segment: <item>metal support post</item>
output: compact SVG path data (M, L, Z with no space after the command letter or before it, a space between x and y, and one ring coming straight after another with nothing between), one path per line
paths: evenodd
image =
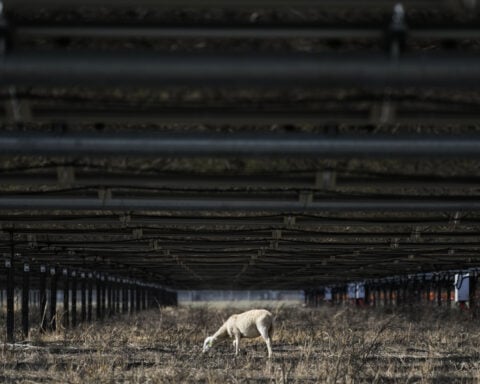
M136 311L137 313L140 312L141 308L141 288L137 283L135 287L136 297Z
M120 296L118 280L117 281L116 277L113 283L114 304L114 314L118 314L120 305L119 304L120 300Z
M132 284L130 284L130 314L133 314L135 310L135 294L134 285Z
M29 305L30 285L29 276L30 272L30 268L29 264L25 263L23 270L23 276L22 299L22 329L24 338L28 338L29 334Z
M475 316L476 308L476 292L477 280L477 276L475 272L471 272L469 278L469 307L473 316Z
M112 317L113 313L113 307L114 309L113 300L113 288L112 284L111 277L108 277L106 281L106 285L107 289L106 293L108 301L107 310L108 317Z
M452 287L452 283L450 279L448 278L446 281L446 290L447 298L446 296L447 307L450 308L451 306L451 301Z
M69 276L68 271L65 267L62 272L63 280L63 324L64 328L68 328L70 323L69 318L69 288L70 290L69 283Z
M102 319L105 319L107 315L107 284L105 276L102 276L102 283L101 288L102 286L101 293L101 305Z
M88 273L87 291L87 322L91 322L92 320L92 310L93 292L93 284L92 280L93 276L92 273Z
M6 336L7 342L14 343L14 274L13 253L10 258L5 261L7 284L7 307L6 328L7 334Z
M50 271L50 318L49 316L50 329L55 332L57 325L57 274L55 268L51 266Z
M442 285L440 280L438 280L436 281L437 287L437 295L436 293L437 299L437 306L441 306L442 304Z
M71 316L72 314L71 325L72 327L76 327L77 323L77 281L76 272L72 271L71 275L72 279L71 290Z
M128 289L126 284L125 281L122 281L122 313L124 313L124 314L128 312Z
M80 276L81 278L81 321L83 324L86 320L86 277L84 272L82 272Z
M97 276L96 279L96 320L98 320L102 319L101 297L102 285L102 284L100 276Z
M41 332L45 332L47 329L47 304L46 281L46 266L42 265L40 267L40 281L39 285L40 307L40 311L41 323L40 328Z

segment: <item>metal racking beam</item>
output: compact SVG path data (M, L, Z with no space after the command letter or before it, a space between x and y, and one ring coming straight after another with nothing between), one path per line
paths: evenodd
M79 228L86 229L94 225L98 228L134 228L140 226L147 226L154 230L162 230L174 228L178 229L187 228L193 230L199 226L211 229L227 228L231 230L237 228L255 228L270 229L279 227L284 228L292 227L285 223L283 215L271 215L213 216L188 216L142 215L132 214L127 224L123 220L121 215L82 215L77 213L59 214L46 213L42 214L37 212L33 214L24 212L23 214L0 215L0 222L4 230L11 228L19 229L38 228L49 228L53 229L66 228L72 229ZM349 217L333 216L296 215L294 228L309 228L313 226L343 227L347 225L355 227L405 227L422 225L435 226L445 226L453 222L450 216L439 213L428 214L424 213L406 218L383 213L379 217L378 214L361 217L349 215ZM460 227L466 226L477 228L480 224L480 218L473 216L473 211L467 216L462 218L455 226Z
M480 158L480 139L479 135L461 136L446 135L428 136L333 136L309 134L283 135L224 135L220 134L192 135L123 134L60 134L45 133L29 134L16 132L0 134L0 152L4 156L12 155L93 156L111 156L192 157L200 156L219 157L250 156L248 157L271 156L334 158L350 157L369 158L427 158L431 157Z
M278 8L289 9L307 8L312 9L337 9L352 8L357 9L362 8L368 10L373 6L376 11L380 9L391 10L398 0L365 0L360 3L354 0L298 0L294 1L288 0L174 0L138 0L134 2L130 0L38 0L33 4L28 0L4 0L4 5L7 12L17 12L27 10L31 12L36 9L42 10L49 9L57 9L69 10L77 8L109 8L113 9L134 7L155 9L170 8L174 9L189 8L252 9ZM470 2L443 0L405 0L401 3L406 7L414 9L425 8L429 9L466 7L471 8Z
M222 108L200 107L196 106L180 107L166 106L162 108L135 106L123 103L90 106L86 104L81 106L57 101L55 105L46 105L24 98L19 99L20 110L15 114L7 110L0 110L0 122L6 123L19 122L60 122L68 124L128 124L132 125L145 124L155 124L163 126L171 124L196 125L200 124L233 126L252 125L260 126L277 124L294 125L320 125L343 124L355 125L376 124L384 125L399 124L435 124L441 126L449 126L453 124L474 124L478 121L480 114L475 106L455 108L455 106L448 108L442 104L436 105L417 103L415 107L406 108L400 103L393 101L383 104L373 102L360 107L341 103L327 109L293 109L289 106L280 107L264 106L257 108L223 106ZM384 107L388 107L388 114L380 113Z
M84 23L66 25L58 22L50 23L29 23L21 22L16 24L12 32L13 39L36 38L57 38L61 37L102 39L100 38L117 39L146 38L153 39L301 39L383 39L385 35L385 25L346 26L326 26L307 24L241 24L228 25L222 24L212 24L198 25L190 24L168 25L148 25L148 23L123 25L104 23ZM442 27L433 27L409 28L408 35L408 40L424 39L455 40L480 38L480 30L476 26L452 25L447 25Z
M222 175L200 175L146 174L142 175L126 173L117 174L97 172L80 172L75 172L74 178L69 185L74 186L96 187L101 186L129 188L139 187L194 190L205 189L218 189L222 190L229 189L253 188L268 190L273 189L286 190L290 189L315 190L368 187L377 188L449 188L453 189L474 188L480 188L480 178L476 176L466 177L452 177L404 175L400 176L382 175L369 177L336 175L334 186L322 185L314 173L299 175L294 174L276 175L238 175L234 176ZM0 184L11 186L16 185L58 185L59 181L57 174L49 172L36 173L16 172L1 172L0 177ZM319 172L320 177L324 174Z
M0 86L85 86L104 87L113 86L166 87L170 86L247 87L337 87L341 86L373 88L398 87L446 87L474 89L480 85L480 57L474 54L458 56L422 55L405 55L395 61L383 54L362 55L358 54L307 54L301 53L279 54L243 54L167 53L119 53L71 52L67 55L61 52L36 53L32 52L13 52L4 56L0 64Z
M289 200L270 200L184 199L124 198L114 198L103 200L97 198L65 197L58 197L45 198L39 197L0 197L0 210L66 210L73 211L78 210L121 211L142 210L177 211L248 211L294 213L338 211L346 212L350 211L361 212L369 211L394 212L417 212L421 211L438 212L465 212L480 211L480 201L476 198L447 198L371 199L351 199L347 200L335 199L327 199L320 201L305 202Z

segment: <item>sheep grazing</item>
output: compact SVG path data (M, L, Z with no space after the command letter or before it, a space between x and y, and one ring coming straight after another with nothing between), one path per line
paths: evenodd
M255 338L261 335L267 346L269 359L272 355L271 340L273 333L273 316L269 311L262 309L255 309L239 314L235 314L231 316L227 320L213 336L208 336L205 340L203 346L203 352L206 352L215 345L229 338L234 338L233 344L235 348L235 356L237 356L239 351L239 343L241 338Z

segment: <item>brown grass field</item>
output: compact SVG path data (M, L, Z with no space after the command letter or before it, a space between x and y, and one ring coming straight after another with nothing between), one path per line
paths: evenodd
M341 307L313 309L280 305L269 307L276 317L275 334L273 339L274 357L269 361L266 357L266 346L260 339L242 340L240 357L235 358L232 344L229 340L204 356L201 351L204 337L214 332L229 315L244 309L204 305L199 305L148 311L132 317L126 316L99 323L82 326L74 330L59 330L55 333L41 334L33 328L30 341L1 347L1 365L0 382L10 383L283 383L472 383L480 380L480 323L467 313L437 308L382 309Z

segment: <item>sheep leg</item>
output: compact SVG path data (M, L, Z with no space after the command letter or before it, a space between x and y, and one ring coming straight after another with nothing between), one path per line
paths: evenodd
M268 352L268 358L271 358L272 356L271 339L269 338L268 337L265 341L267 346Z
M239 335L235 335L235 338L233 343L235 347L235 356L238 356L239 350L239 345L240 339Z
M272 356L271 339L269 335L269 332L265 329L260 329L259 331L262 337L265 341L267 346L268 353L268 357L271 358Z

